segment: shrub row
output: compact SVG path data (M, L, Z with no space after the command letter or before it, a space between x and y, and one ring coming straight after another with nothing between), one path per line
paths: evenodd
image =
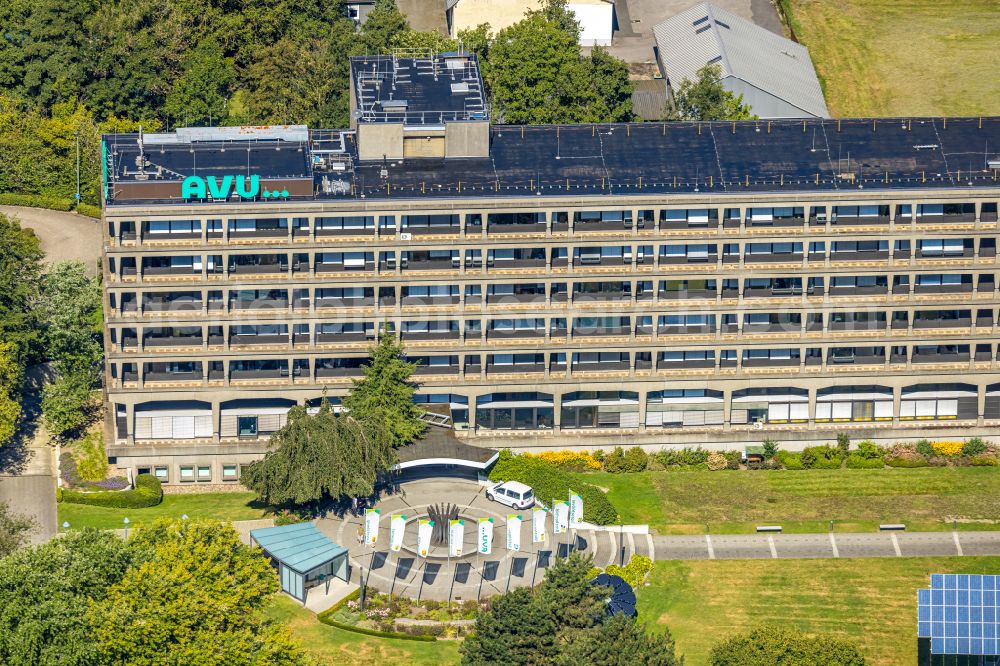
M146 508L158 505L162 500L163 495L160 481L154 476L147 474L141 474L136 477L134 489L121 491L83 492L64 490L57 494L57 499L62 502L113 508Z
M45 195L27 194L0 193L0 205L18 206L42 208L63 211L71 211L74 201L69 198L63 198Z
M584 521L600 525L615 524L618 520L618 513L606 496L600 489L590 484L574 479L570 473L537 456L513 455L510 451L505 449L501 453L489 476L490 480L495 482L515 480L533 487L536 498L547 505L554 498L558 500L567 498L570 488L579 494L584 500Z
M360 596L360 587L331 607L317 615L318 620L324 624L343 630L371 636L423 642L433 642L437 640L434 636L375 630L339 622L333 619L332 615L350 601L358 600Z
M100 219L102 211L100 207L84 203L80 203L76 205L75 211L82 215L96 219Z
M639 555L634 555L624 567L612 564L605 568L605 573L619 576L629 584L634 590L644 584L646 577L653 568L653 564L651 559L647 557Z

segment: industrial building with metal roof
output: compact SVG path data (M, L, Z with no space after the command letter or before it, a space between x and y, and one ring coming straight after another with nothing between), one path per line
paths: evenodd
M658 59L661 70L675 93L685 79L695 81L699 70L707 65L719 64L723 86L734 93L743 95L744 102L750 105L754 114L761 118L828 118L829 114L822 91L807 49L798 43L780 36L710 2L701 2L659 24L654 29Z

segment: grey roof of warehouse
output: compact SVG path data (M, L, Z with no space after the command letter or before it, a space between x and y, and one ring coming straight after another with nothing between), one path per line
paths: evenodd
M138 134L105 135L109 205L137 202L116 196L119 186L141 177L148 183L172 182L177 189L186 176L258 175L262 178L298 178L306 193L291 200L412 199L469 197L602 196L617 194L725 193L956 187L997 187L997 162L1000 158L1000 117L750 121L701 123L683 122L552 126L492 126L489 158L357 160L356 133L345 130L311 130L307 142L300 126L272 131L253 127L221 135L218 128L186 137L207 139L185 143L182 132L175 141L143 139L144 167L138 170L140 146ZM141 203L181 204L179 197Z
M723 78L731 76L780 99L810 115L817 117L829 117L824 97L808 51L804 46L773 33L744 18L708 2L701 2L656 25L654 31L659 60L672 88L676 90L684 79L696 80L698 70L710 63L719 63Z

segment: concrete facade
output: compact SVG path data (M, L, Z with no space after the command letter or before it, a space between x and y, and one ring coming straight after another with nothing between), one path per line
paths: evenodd
M192 483L233 480L232 468L261 456L287 405L346 394L379 324L388 322L421 364L416 376L426 400L449 403L460 435L472 443L520 448L697 445L734 448L772 436L790 447L832 438L842 429L887 441L926 436L929 428L943 437L985 433L1000 422L1000 369L997 365L996 207L1000 189L733 195L609 196L584 202L578 197L320 202L184 204L183 212L172 206L120 205L105 210L105 276L108 408L116 427L110 452L122 467L168 466L167 482L179 482L182 467L194 468ZM200 223L198 233L150 234L148 223L181 217ZM226 221L214 232L211 220L262 219L287 221L284 227L238 231ZM166 271L149 261L180 254L198 259ZM360 229L327 228L327 220L363 219ZM235 262L236 257L278 256L272 264Z

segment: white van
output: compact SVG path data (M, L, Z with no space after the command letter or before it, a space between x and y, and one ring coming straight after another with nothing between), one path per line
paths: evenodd
M522 483L514 481L507 481L495 485L486 490L486 496L488 500L497 502L511 507L517 509L524 509L534 506L535 500L532 488Z

